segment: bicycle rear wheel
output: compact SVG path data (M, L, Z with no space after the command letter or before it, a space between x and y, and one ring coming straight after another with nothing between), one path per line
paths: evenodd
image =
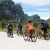
M37 38L37 33L33 32L32 34L31 32L31 38L32 42L36 42Z
M47 40L49 40L50 39L49 34L47 31L44 38Z
M7 36L9 37L10 35L11 34L7 32Z

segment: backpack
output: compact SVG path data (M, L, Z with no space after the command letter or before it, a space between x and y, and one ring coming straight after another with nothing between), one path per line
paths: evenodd
M22 24L20 24L22 23L18 24L18 28L22 28Z
M8 25L8 29L13 29L13 26L12 25Z

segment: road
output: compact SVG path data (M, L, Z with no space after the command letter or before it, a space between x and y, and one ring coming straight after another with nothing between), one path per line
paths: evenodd
M24 41L23 37L19 36L18 37L15 33L14 36L14 38L7 37L7 36L6 32L0 32L0 50L50 50L50 40L47 41L43 39L37 39L37 41L36 42L32 42Z

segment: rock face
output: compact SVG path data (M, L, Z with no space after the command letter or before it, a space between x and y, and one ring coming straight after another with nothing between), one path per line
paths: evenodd
M8 15L8 16L12 17L12 16L15 17L15 19L18 19L19 20L19 17L21 19L21 17L23 16L24 13L20 4L17 4L15 5L15 3L12 0L3 0L2 2L0 1L0 14L2 14L3 16L5 15L5 16ZM4 13L4 15L2 13ZM3 12L1 13L1 12Z

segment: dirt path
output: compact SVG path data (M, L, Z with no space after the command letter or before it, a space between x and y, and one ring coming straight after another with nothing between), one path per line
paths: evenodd
M14 38L7 37L7 34L4 32L0 32L0 50L50 50L50 39L49 41L43 40L45 39L41 40L37 39L37 41L36 42L32 42L24 41L23 37L18 36L15 34L14 33Z

